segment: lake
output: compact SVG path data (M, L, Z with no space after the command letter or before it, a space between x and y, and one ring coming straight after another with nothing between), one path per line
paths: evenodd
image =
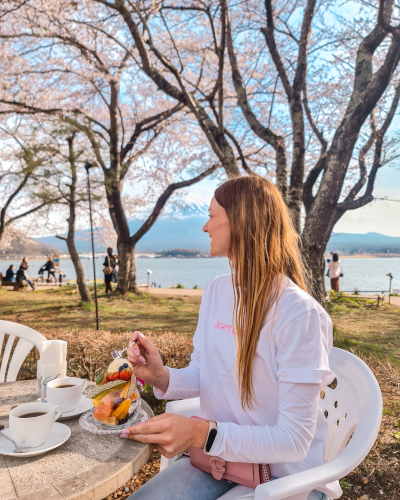
M155 282L159 286L167 288L179 283L190 289L195 285L202 288L217 275L230 273L228 258L181 258L177 259L163 258L154 259L138 258L136 262L137 266L138 284L147 284L147 270L151 269L150 282ZM341 260L344 276L340 281L341 290L351 291L357 288L361 291L379 291L388 290L389 280L385 275L391 271L395 274L392 283L392 289L400 289L400 258L345 258ZM61 260L61 268L67 275L67 279L75 279L75 272L71 260ZM30 261L29 276L34 277L38 276L38 271L46 260L41 261ZM93 279L93 268L91 259L82 259L83 268L88 279ZM9 260L0 260L0 269L3 275L11 263L15 264L17 270L21 262ZM104 258L96 259L96 272L97 278L104 278L102 273ZM325 277L327 289L330 285L329 279Z

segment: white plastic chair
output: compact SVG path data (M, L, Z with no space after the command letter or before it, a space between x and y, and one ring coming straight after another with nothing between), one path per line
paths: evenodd
M42 343L47 340L43 335L29 327L12 322L0 320L0 352L3 344L5 335L9 333L9 335L3 354L0 369L0 383L3 383L4 381L11 382L15 381L22 365L27 356L33 347L36 346L40 355L42 352ZM10 362L9 367L8 364L13 344L16 337L19 339ZM6 370L7 372L7 380L6 377Z
M258 486L255 491L255 500L295 500L306 499L309 493L316 488L344 477L361 463L373 446L379 430L382 414L382 396L377 380L368 366L360 359L349 352L333 347L329 357L330 368L336 373L337 385L335 389L325 387L325 397L321 400L320 405L328 421L328 429L325 447L325 457L326 463L318 467L278 479ZM200 398L195 398L180 401L168 402L166 408L166 412L184 415L188 417L200 414ZM168 459L161 457L161 470L171 464L176 458Z

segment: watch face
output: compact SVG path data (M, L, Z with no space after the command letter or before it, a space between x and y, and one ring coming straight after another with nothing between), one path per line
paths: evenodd
M208 452L210 451L216 437L217 433L217 429L211 429L209 433L209 434L206 446L206 452Z

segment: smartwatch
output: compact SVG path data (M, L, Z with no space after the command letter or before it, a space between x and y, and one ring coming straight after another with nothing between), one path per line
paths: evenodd
M211 449L217 435L217 422L208 420L209 428L208 434L206 440L203 450L205 453L209 453Z

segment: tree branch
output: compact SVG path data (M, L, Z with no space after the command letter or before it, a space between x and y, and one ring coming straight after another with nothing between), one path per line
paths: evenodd
M121 148L120 155L120 161L123 162L126 156L132 149L141 133L145 130L149 130L153 129L168 118L174 114L182 109L184 105L182 103L178 103L173 107L167 110L142 120L135 125L135 128L133 133L127 144ZM146 129L143 128L147 125Z
M216 164L198 176L189 180L171 184L169 185L158 199L156 204L151 214L138 231L134 235L130 237L130 243L133 248L136 244L144 234L146 234L152 226L161 212L169 198L175 190L190 186L200 181L211 174L217 169L218 165Z
M267 21L267 27L260 29L264 36L272 58L287 95L289 100L293 99L292 98L293 90L290 84L288 77L277 48L274 33L273 9L271 0L265 0L265 4Z

